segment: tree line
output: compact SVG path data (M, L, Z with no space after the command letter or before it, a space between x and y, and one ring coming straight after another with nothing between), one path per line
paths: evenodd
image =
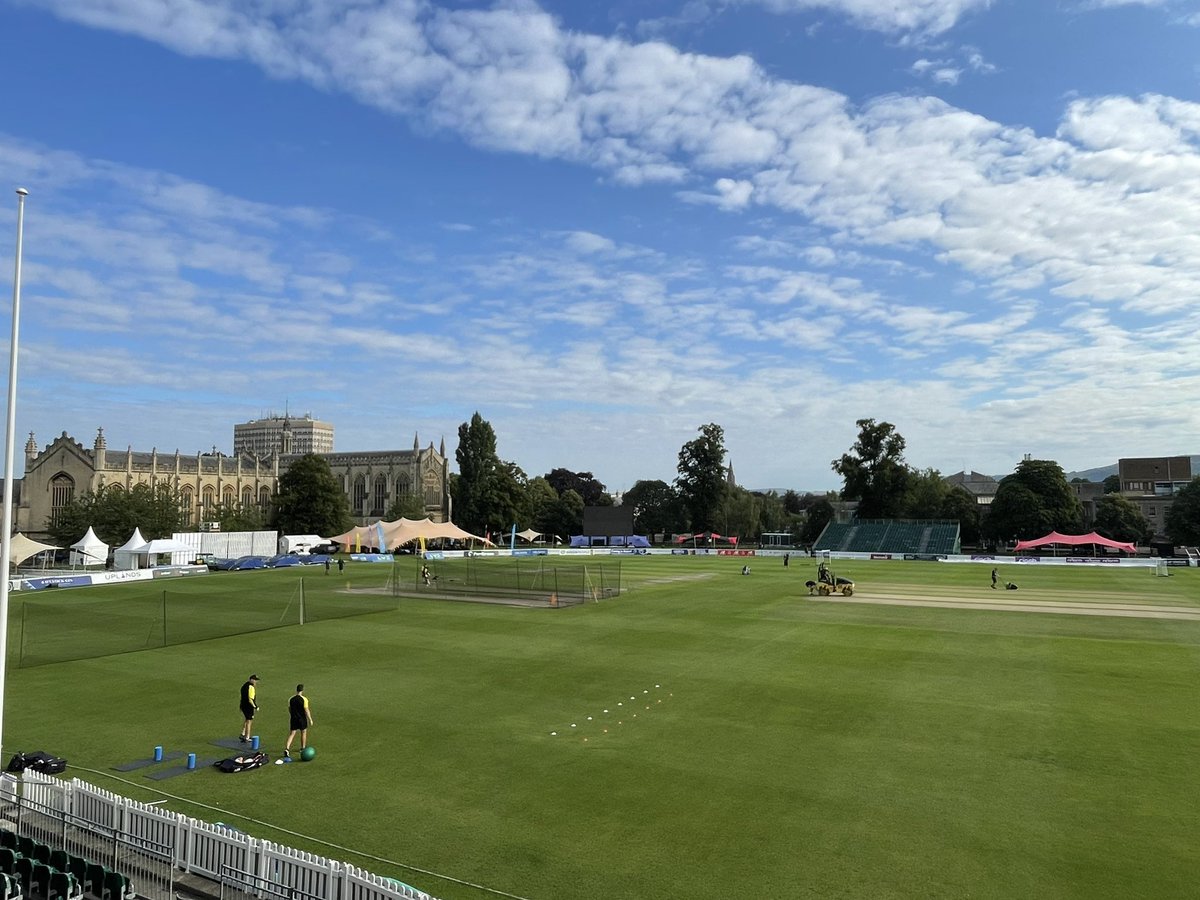
M708 532L753 538L765 532L788 533L796 544L811 545L834 515L834 501L856 501L859 519L936 519L958 521L964 545L998 545L1055 531L1073 533L1089 526L1110 539L1146 544L1153 530L1135 503L1119 494L1119 479L1107 478L1092 523L1084 522L1083 506L1056 461L1026 459L1000 481L993 502L983 512L971 492L947 481L935 468L915 469L904 460L905 440L891 423L866 418L857 420L858 436L848 451L829 465L842 480L842 490L825 494L746 490L728 480L724 429L715 423L704 424L679 450L676 476L670 483L659 479L638 480L619 499L632 509L635 533L650 535ZM562 538L581 533L584 506L613 505L617 500L592 473L560 468L530 478L518 464L499 457L494 427L477 412L458 428L457 467L449 486L453 522L477 535L505 533L513 524ZM272 529L283 533L333 535L347 531L353 521L346 496L323 456L303 455L281 475L268 509L227 503L204 511L224 531ZM129 491L112 485L78 497L57 512L48 532L63 546L79 539L90 525L104 542L119 546L138 527L148 539L186 530L180 493L167 485L138 485ZM1177 494L1166 521L1167 535L1178 544L1200 544L1200 480L1199 476ZM390 520L425 516L420 497L394 497L384 517Z

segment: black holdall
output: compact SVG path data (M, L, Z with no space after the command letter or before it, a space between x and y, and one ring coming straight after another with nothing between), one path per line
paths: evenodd
M44 774L59 774L67 768L67 760L41 751L36 751L31 753L17 752L12 758L4 771L11 773L21 773L27 769Z

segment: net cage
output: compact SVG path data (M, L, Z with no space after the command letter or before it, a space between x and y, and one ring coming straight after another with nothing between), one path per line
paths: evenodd
M230 589L231 580L195 579L166 590L147 582L91 589L72 588L69 600L63 591L40 592L24 599L15 623L18 667L28 667L79 659L94 658L244 634L331 619L395 610L398 602L386 588L387 572L354 575L353 583L321 577L255 578L253 573L236 573L226 578L236 579L237 589Z
M592 557L586 562L575 563L559 560L552 562L540 557L533 560L496 558L485 559L469 558L426 561L411 579L396 576L393 580L393 594L398 595L438 596L447 599L470 599L498 602L517 602L527 605L555 607L577 605L618 596L621 592L621 563L615 560L597 561Z

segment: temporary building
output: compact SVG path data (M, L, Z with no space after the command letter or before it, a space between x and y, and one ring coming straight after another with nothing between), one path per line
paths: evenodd
M1043 537L1037 539L1018 542L1014 549L1014 553L1049 545L1063 545L1067 546L1090 545L1101 546L1112 548L1132 554L1136 554L1137 548L1133 543L1114 541L1095 532L1081 535L1066 535L1053 531Z
M71 545L70 561L72 566L104 566L108 561L109 545L98 538L94 531L93 527L89 526L86 534L77 542Z
M136 528L130 539L120 547L114 550L114 568L120 570L130 570L138 568L138 558L136 549L146 544L146 539L140 534L140 528Z
M145 542L142 546L132 548L132 552L137 555L140 567L148 568L159 564L159 555L179 553L189 554L193 551L190 546L174 539L164 538Z

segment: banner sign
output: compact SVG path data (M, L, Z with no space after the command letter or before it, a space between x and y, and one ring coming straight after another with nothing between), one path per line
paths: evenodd
M743 550L721 549L716 550L718 556L755 556L755 550Z
M1093 558L1095 557L1067 557L1065 561L1069 564L1120 564L1119 558L1113 557Z
M888 553L870 553L870 559L875 560L888 560L892 559L892 554Z
M903 555L903 559L907 561L942 561L948 558L945 554L911 554L907 553ZM991 559L981 557L980 559ZM974 557L971 560L976 561Z
M426 551L423 555L424 559L437 561L444 560L446 555L441 551Z
M24 589L39 590L48 588L91 585L92 581L90 575L79 575L75 576L55 576L24 579Z
M511 556L517 557L548 556L548 550L541 548L539 549L532 549L510 550Z
M389 553L350 553L350 560L361 562L394 562L393 554Z

